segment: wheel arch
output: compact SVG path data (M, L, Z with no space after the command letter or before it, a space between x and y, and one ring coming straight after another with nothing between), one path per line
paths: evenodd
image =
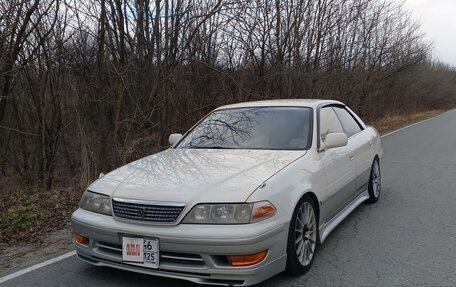
M308 195L312 200L316 209L317 221L317 226L319 225L320 213L320 204L318 199L315 193L311 191L307 191L301 196L300 201L304 196Z
M375 154L373 161L377 160L380 164L380 158L378 154Z

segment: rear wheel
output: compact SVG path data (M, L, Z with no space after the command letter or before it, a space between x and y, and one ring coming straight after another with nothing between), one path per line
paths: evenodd
M317 240L317 218L315 212L316 209L313 200L306 194L298 203L295 209L290 223L290 227L288 236L287 257L287 271L294 274L304 274L309 270L313 262L315 256Z
M378 201L380 195L381 189L381 174L379 161L376 157L373 162L371 169L368 188L369 196L369 198L367 202L372 203L374 203Z

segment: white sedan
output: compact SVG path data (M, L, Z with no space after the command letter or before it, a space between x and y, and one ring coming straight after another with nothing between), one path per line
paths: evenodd
M77 254L81 260L99 266L106 266L148 274L189 280L197 283L236 286L254 285L284 270L296 274L302 274L309 270L315 257L317 247L340 222L359 205L365 201L373 203L379 199L381 185L380 162L382 151L379 133L372 127L366 126L358 116L341 102L326 100L278 100L236 104L221 107L211 112L184 135L174 134L170 136L171 149L137 160L102 176L88 187L71 219Z

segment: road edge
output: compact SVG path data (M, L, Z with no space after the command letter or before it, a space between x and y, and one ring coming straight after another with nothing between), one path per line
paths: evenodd
M0 284L28 273L46 266L68 258L76 255L76 251L71 251L66 253L29 267L15 272L7 275L3 277L0 277ZM404 130L411 127L437 118L445 114L454 110L455 109L451 109L435 116L427 119L422 120L387 133L380 136L383 138Z
M24 269L17 271L13 273L0 278L0 283L3 283L7 281L15 278L30 272L41 268L46 266L57 262L73 256L77 253L74 250L69 252L68 252L59 256L55 257L40 263L34 265Z
M395 130L389 132L383 135L381 135L381 138L383 138L391 135L396 133L414 126L420 124L437 118L445 114L454 110L456 109L451 109L437 115L427 119L421 120L417 122L410 124Z

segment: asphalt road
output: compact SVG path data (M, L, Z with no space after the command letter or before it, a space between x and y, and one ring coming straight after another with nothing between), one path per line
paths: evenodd
M456 286L456 109L431 120L423 122L383 138L384 156L381 164L383 180L382 196L376 205L364 204L354 212L332 233L324 244L320 246L312 268L305 276L295 277L284 274L278 275L259 285L262 286ZM74 256L39 269L3 283L1 286L140 286L196 286L185 281L167 279L106 268L94 267L78 261Z

